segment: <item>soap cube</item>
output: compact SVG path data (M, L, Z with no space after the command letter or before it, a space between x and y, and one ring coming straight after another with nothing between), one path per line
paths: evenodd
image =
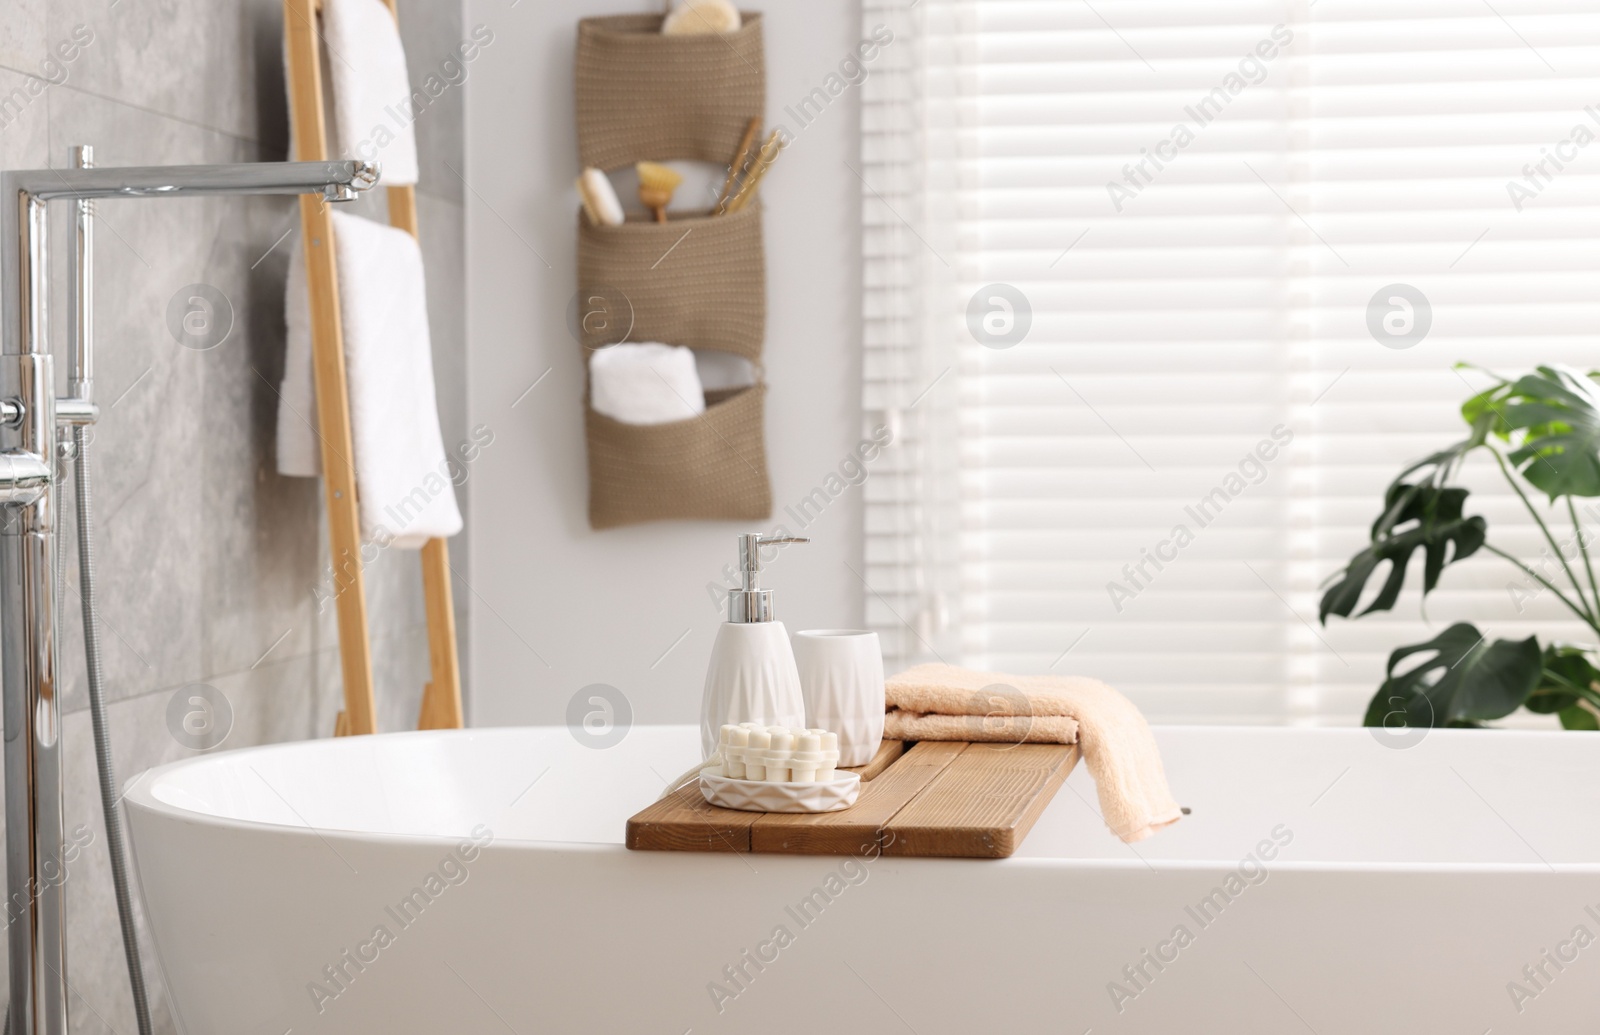
M762 781L767 778L766 760L771 741L771 734L764 728L755 727L748 730L747 737L747 748L745 754L745 780Z
M819 769L818 778L825 781L833 779L840 755L839 751L838 736L835 732L824 731L822 735L822 750L823 758Z
M795 750L793 756L792 779L796 782L815 782L818 778L818 769L824 758L821 748L822 738L816 733L802 729L795 738Z
M725 726L722 750L723 760L723 775L731 779L744 779L746 772L746 755L748 747L749 729L739 726Z
M784 727L770 727L769 732L769 747L766 754L766 782L789 782L791 775L791 766L794 738L791 731Z

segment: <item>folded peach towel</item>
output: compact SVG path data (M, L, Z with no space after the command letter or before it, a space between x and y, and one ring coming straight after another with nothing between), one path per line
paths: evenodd
M1096 783L1103 818L1112 831L1125 842L1138 842L1181 818L1181 810L1169 789L1156 743L1147 722L1135 706L1117 691L1094 679L1078 677L1020 676L981 673L942 664L923 664L887 679L885 738L910 740L1077 744Z

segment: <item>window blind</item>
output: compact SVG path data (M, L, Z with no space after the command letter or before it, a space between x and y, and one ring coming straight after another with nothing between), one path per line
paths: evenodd
M865 22L896 27L892 61L863 85L865 408L901 426L900 448L867 486L866 610L894 664L932 657L995 671L1077 673L1105 678L1163 721L1353 721L1366 708L1391 650L1468 619L1493 636L1583 639L1552 594L1533 594L1506 563L1484 554L1449 569L1424 610L1413 587L1389 615L1318 625L1320 587L1365 541L1386 484L1404 464L1463 437L1458 404L1489 381L1460 360L1512 375L1540 362L1600 367L1600 305L1600 11L1566 0L1340 0L1336 2L1124 0L923 0L912 9L865 0ZM1489 519L1491 543L1538 563L1545 541L1487 460L1466 470L1470 510ZM1007 301L1031 324L1017 345L968 324L973 297L1003 330Z

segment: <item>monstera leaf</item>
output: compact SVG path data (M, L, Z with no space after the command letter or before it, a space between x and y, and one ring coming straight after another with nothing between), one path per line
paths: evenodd
M1375 599L1361 614L1390 609L1399 597L1411 556L1420 548L1424 550L1423 595L1435 588L1444 565L1470 556L1484 544L1487 528L1483 517L1462 518L1467 489L1397 482L1387 490L1384 512L1371 528L1371 545L1355 555L1333 585L1325 593L1320 604L1320 619L1325 623L1330 614L1350 617L1375 569L1386 560L1391 565L1386 582Z
M1587 701L1592 705L1600 704L1600 671L1590 661L1587 652L1577 647L1552 645L1545 648L1539 682L1525 704L1530 711L1546 714L1557 713L1564 727L1570 729L1595 730L1600 727L1600 718L1593 709L1581 706L1580 701Z
M1505 440L1519 442L1508 458L1525 479L1553 499L1563 496L1600 497L1600 386L1592 376L1564 367L1540 366L1532 373L1482 392L1463 405L1462 416L1476 427L1486 423L1492 433Z
M1575 704L1567 708L1562 709L1559 714L1563 727L1569 730L1592 731L1600 731L1600 716L1590 709Z
M1387 718L1403 712L1407 726L1461 726L1504 717L1523 705L1541 681L1542 661L1540 648L1535 636L1522 641L1489 640L1469 623L1456 623L1427 643L1399 648L1389 656L1388 675L1371 702L1364 721L1367 726L1384 726ZM1396 671L1409 657L1429 652L1433 655L1403 672Z

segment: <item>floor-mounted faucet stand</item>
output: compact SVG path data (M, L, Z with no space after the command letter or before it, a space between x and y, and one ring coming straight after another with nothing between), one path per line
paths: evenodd
M378 182L377 165L355 161L168 167L93 168L87 147L74 152L74 168L0 173L0 713L3 717L7 848L7 917L10 935L8 1028L11 1035L67 1035L65 935L64 830L55 619L55 461L61 447L60 426L94 422L98 412L92 400L92 201L99 200L220 195L320 194L331 201L349 200ZM71 284L69 396L57 398L49 342L47 205L57 200L74 202L75 226Z

